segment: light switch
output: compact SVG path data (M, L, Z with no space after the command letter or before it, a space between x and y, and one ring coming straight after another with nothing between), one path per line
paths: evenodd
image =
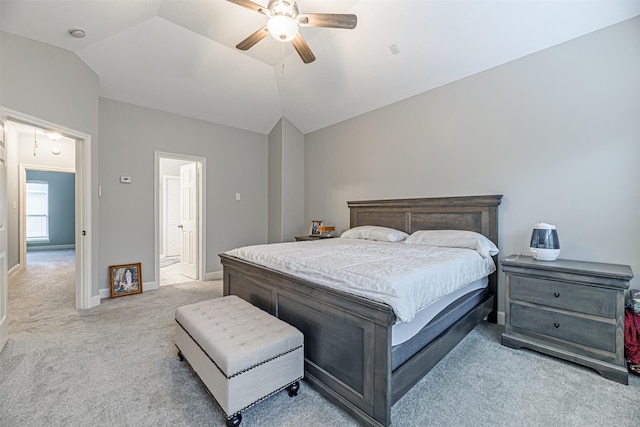
M131 183L132 181L131 177L125 176L120 176L120 182L123 183Z
M236 201L237 201L241 200L241 196L240 193L236 193L235 197Z

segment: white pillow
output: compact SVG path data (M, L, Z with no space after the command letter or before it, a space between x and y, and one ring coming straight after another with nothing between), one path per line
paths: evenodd
M371 240L387 242L397 242L405 240L409 235L402 231L390 228L377 226L359 226L349 229L342 233L341 237L345 238L358 239Z
M484 258L498 254L499 250L493 242L483 235L475 232L462 230L419 230L410 235L404 242L408 244L417 244L441 247L448 247L474 249Z

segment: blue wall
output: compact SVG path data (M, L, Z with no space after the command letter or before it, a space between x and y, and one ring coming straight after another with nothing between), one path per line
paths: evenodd
M75 245L75 173L56 172L33 170L26 170L26 177L27 181L45 181L49 183L49 227L50 243L37 243L33 242L27 244L27 249L33 249L37 247L49 246L53 247L61 245Z

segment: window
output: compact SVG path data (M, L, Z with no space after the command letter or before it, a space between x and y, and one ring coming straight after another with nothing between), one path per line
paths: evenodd
M26 184L26 236L27 240L32 242L36 241L45 242L49 242L49 212L48 186L48 182L38 181L28 181Z

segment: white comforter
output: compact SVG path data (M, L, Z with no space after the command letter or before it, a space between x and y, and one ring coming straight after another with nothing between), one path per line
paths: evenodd
M496 270L492 258L484 258L474 250L466 249L437 247L400 243L393 243L341 238L334 238L315 241L282 243L250 246L229 250L227 254L326 286L388 304L393 308L398 319L403 322L410 322L422 307L471 282L487 276Z

